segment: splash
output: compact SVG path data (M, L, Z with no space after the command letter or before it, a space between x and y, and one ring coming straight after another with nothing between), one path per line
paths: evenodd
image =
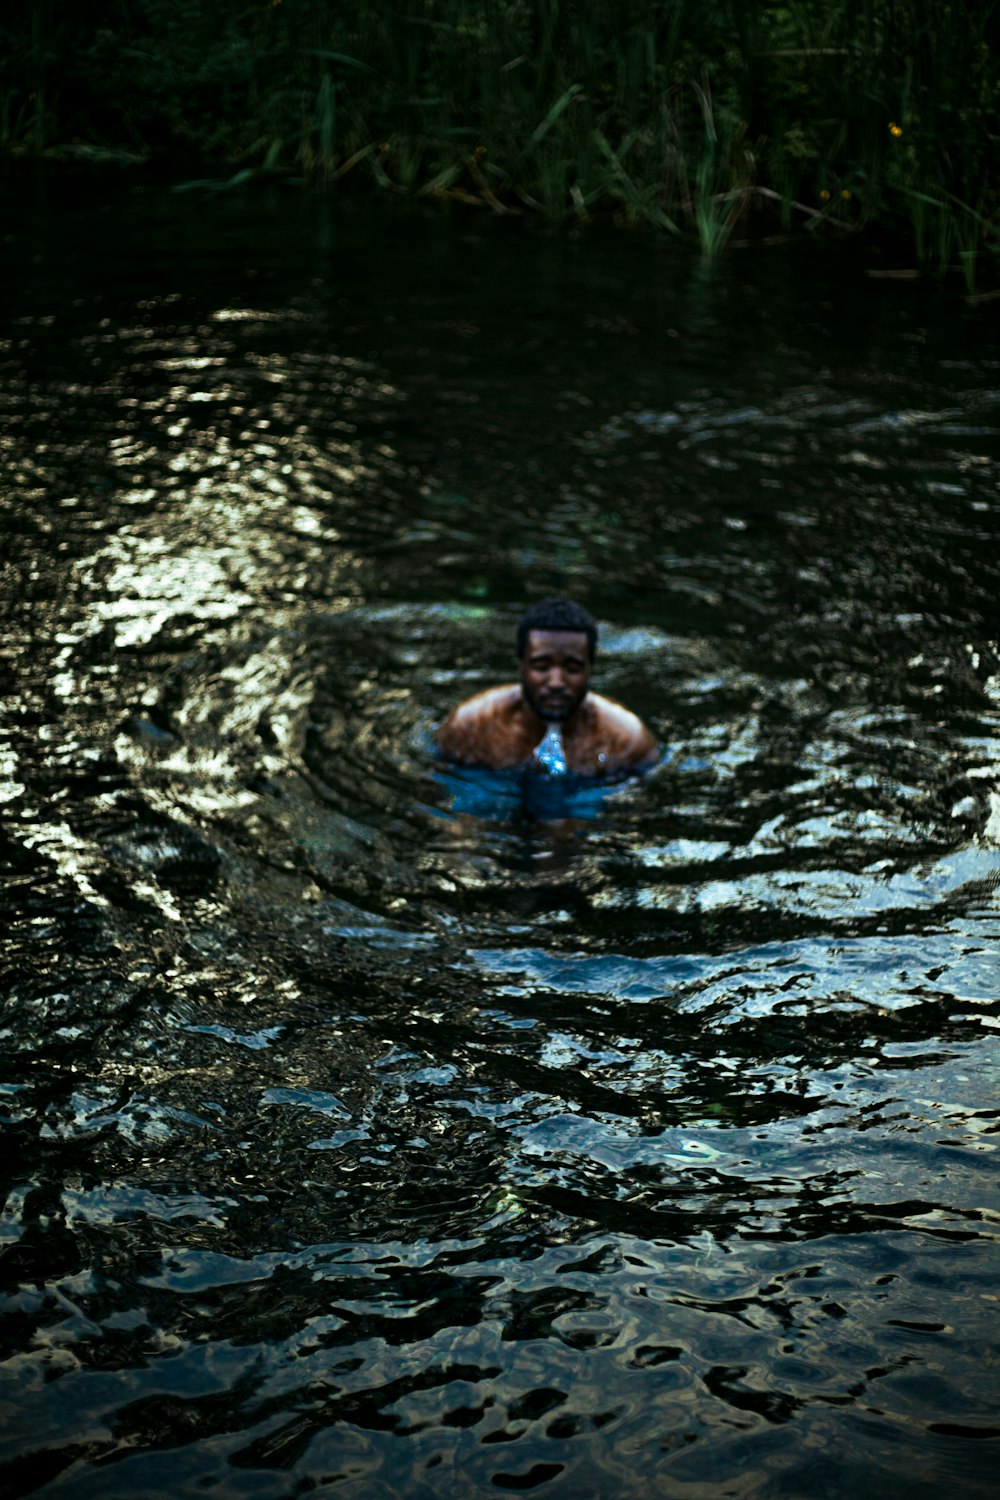
M535 750L532 759L533 768L541 773L552 776L559 776L567 774L568 766L558 723L550 723L543 738Z

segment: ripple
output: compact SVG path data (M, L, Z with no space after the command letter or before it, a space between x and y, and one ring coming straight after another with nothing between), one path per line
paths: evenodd
M9 1140L3 1245L2 1481L17 1494L231 1493L364 1495L865 1493L906 1477L974 1496L992 1493L988 1363L996 1286L997 745L995 352L988 327L888 306L812 263L731 261L707 278L636 244L568 253L558 238L461 236L424 222L399 273L399 231L301 199L268 208L132 194L114 215L46 205L42 189L18 234L20 305L1 345L10 483L2 652L13 683L0 761L5 808L0 1126ZM458 698L514 675L513 628L527 598L582 594L600 619L599 687L643 714L665 747L661 765L638 782L576 788L559 808L526 798L520 781L461 774L436 762L432 728Z

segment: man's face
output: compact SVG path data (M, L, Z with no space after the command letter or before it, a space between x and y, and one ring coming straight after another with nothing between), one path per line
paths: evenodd
M587 694L592 668L587 634L581 632L531 630L520 663L520 681L523 695L529 705L544 721L564 721L580 706Z

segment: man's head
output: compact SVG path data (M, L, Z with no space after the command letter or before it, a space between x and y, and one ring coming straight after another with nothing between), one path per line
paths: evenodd
M597 641L597 627L589 613L579 605L565 599L549 599L533 605L518 622L517 637L521 690L530 708L543 720L558 722L569 718L582 703L588 691Z
M596 622L587 610L573 601L561 598L549 598L533 604L519 620L517 628L517 654L519 659L523 659L530 632L534 630L543 631L582 633L587 636L589 660L592 667L596 653L598 632Z

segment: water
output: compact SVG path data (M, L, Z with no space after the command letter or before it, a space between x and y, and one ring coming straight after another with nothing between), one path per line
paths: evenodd
M514 224L354 213L303 197L203 198L64 180L18 187L4 254L4 668L10 692L0 773L5 799L2 1306L0 1481L9 1496L342 1496L766 1497L996 1492L998 887L1000 694L996 648L1000 354L995 313L907 283L869 280L850 258L763 248L708 271L670 248L610 231L556 237ZM431 754L432 727L458 698L512 675L513 626L527 599L576 594L602 622L597 686L647 719L665 752L652 774L615 787L504 777L442 769Z
M562 738L558 724L552 723L546 730L541 741L534 751L533 764L541 773L556 776L564 776L568 770Z

